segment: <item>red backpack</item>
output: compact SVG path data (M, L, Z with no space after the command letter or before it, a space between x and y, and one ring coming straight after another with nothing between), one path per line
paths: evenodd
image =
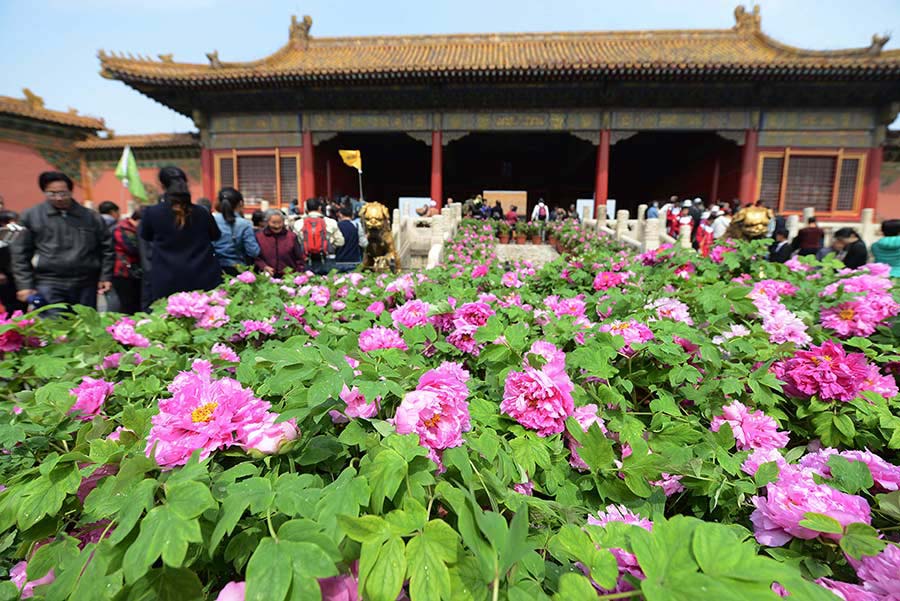
M315 258L325 257L327 249L325 220L320 217L307 217L303 219L302 233L304 249L308 257Z

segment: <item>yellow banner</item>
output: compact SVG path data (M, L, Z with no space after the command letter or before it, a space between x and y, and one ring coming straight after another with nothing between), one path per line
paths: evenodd
M362 163L361 152L358 150L339 150L339 153L344 163L349 166L356 168L360 173L362 170Z

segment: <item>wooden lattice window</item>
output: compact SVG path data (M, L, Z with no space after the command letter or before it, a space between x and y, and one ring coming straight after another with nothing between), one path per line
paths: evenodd
M298 168L298 155L281 155L279 161L280 202L282 207L288 207L293 200L299 198L298 185L299 187Z
M865 152L838 150L833 151L795 150L788 148L783 151L762 151L759 156L757 197L780 213L799 213L809 206L820 213L853 213L859 210L862 193L862 177L865 167Z
M277 197L277 171L275 155L249 155L238 157L238 188L241 192L247 205L257 205L264 201L275 204Z
M758 198L764 201L768 207L773 207L778 206L780 196L784 158L782 157L763 157L760 182L760 189Z
M831 156L792 156L789 161L787 172L787 181L782 206L785 211L801 211L808 206L819 212L826 212L830 211L834 187L837 162L837 157Z
M837 195L836 210L841 211L852 211L854 207L854 201L861 175L860 170L861 161L857 158L844 158L842 162Z
M228 187L234 187L235 180L234 175L234 159L229 157L223 157L219 159L219 188Z

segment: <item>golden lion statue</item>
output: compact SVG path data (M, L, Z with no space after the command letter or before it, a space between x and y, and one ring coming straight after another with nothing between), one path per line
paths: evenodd
M739 240L754 240L762 238L766 236L770 222L775 216L772 210L764 206L753 205L740 209L731 222L726 233L727 237Z
M399 271L401 267L399 258L397 254L391 229L389 209L384 205L377 202L368 202L359 210L359 215L365 226L368 242L362 266L367 269L373 269L378 272Z

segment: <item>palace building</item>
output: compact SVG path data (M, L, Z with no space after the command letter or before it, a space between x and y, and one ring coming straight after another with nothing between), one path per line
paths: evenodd
M598 206L613 198L621 209L676 194L720 201L763 199L780 213L797 213L810 205L824 219L853 219L866 207L878 208L879 217L900 216L900 207L878 205L887 125L895 120L900 104L900 50L883 50L888 37L874 36L868 46L844 50L804 50L780 42L763 33L759 11L737 7L732 28L717 30L533 33L319 38L312 33L312 18L292 19L286 44L270 56L251 62L228 62L227 48L209 53L205 64L178 62L169 53L153 58L99 52L101 73L192 119L200 132L192 148L206 197L227 184L240 188L249 201L285 207L295 198L357 193L357 173L339 160L338 149L362 150L365 196L394 207L401 196L463 199L487 190L525 190L530 206L542 198L552 205L593 198ZM112 147L81 140L79 148L112 161Z

